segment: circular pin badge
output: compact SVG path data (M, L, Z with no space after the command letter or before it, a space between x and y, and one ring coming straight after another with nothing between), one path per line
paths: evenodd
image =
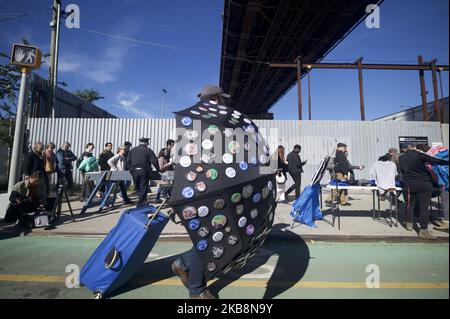
M191 125L193 121L191 120L193 119L187 116L186 116L182 118L181 123L185 126L189 126Z
M254 156L253 156L250 161L254 166L257 166L258 164L257 158Z
M207 112L208 110L208 109L202 106L199 106L199 109L202 111ZM209 104L206 105L209 106Z
M260 156L260 163L263 164L267 164L269 161L269 157L263 154Z
M245 227L245 226L247 222L247 218L245 216L241 217L238 221L238 226L241 228Z
M255 204L260 202L261 198L261 193L255 193L253 197L253 201Z
M217 115L214 113L210 113L212 112L209 113L207 114L214 118L217 118Z
M224 215L220 214L215 216L214 216L211 222L212 226L216 229L220 229L224 228L227 222L227 218Z
M247 171L248 169L248 163L244 161L241 161L239 164L239 168L243 171Z
M198 235L202 237L203 238L204 238L208 237L210 232L208 228L204 227L200 227L198 231Z
M201 158L202 162L208 164L211 162L211 157L207 154L203 154Z
M244 144L244 149L247 151L249 151L251 148L250 144L247 142Z
M250 213L251 218L254 219L258 216L258 211L255 207L255 209L252 209Z
M189 225L189 228L193 231L197 230L200 226L200 221L198 219L194 219L190 221L188 227Z
M209 208L206 206L200 206L198 209L198 216L201 217L206 217L209 213Z
M241 201L242 197L243 196L239 193L234 193L231 197L231 202L234 203L239 203Z
M233 129L229 128L226 128L224 131L224 135L227 137L231 137L233 134Z
M228 244L232 245L236 245L237 244L239 240L237 236L233 235L230 235L227 240Z
M207 249L208 245L208 241L206 240L200 240L197 244L196 246L199 251L205 251Z
M265 199L269 196L270 191L268 187L267 186L263 188L262 191L262 198Z
M228 143L228 148L230 152L230 153L234 154L238 153L240 148L240 144L236 141L232 141Z
M219 110L215 109L217 108L209 107L209 111L213 112L217 112Z
M236 170L234 168L230 167L228 167L225 171L226 176L230 178L234 178L236 175Z
M196 171L196 172L200 174L201 173L202 173L204 169L203 168L202 166L197 166Z
M214 201L214 205L213 203L215 209L221 209L225 207L225 200L221 199L218 199Z
M268 181L267 186L270 191L273 190L273 185L272 181Z
M184 136L186 139L194 141L195 140L198 138L199 134L196 130L188 129L190 130L187 130L184 134Z
M225 153L222 157L222 161L227 164L231 164L233 161L233 155L229 154L230 153Z
M237 215L241 215L244 211L244 205L242 204L240 204L236 206L236 213Z
M212 117L212 116L208 114L205 114L201 115L201 117L207 119L211 119Z
M222 110L227 110L227 107L223 105L218 105L217 107Z
M244 186L242 192L243 196L245 199L250 198L253 192L253 190L254 190L252 185L250 184Z
M214 262L209 262L207 265L207 269L210 273L211 272L215 271L217 266L216 265Z
M212 252L212 256L216 259L217 259L221 258L224 253L224 247L222 246L215 245L214 247L213 245Z
M192 162L190 157L188 156L182 156L180 159L180 165L185 168L190 166Z
M254 234L254 226L251 224L249 224L246 228L246 233L249 237L250 236Z
M213 147L213 142L211 140L207 139L206 139L202 141L202 148L208 150L212 149Z
M256 131L254 126L250 124L248 125L247 126L245 130L246 131L251 133L255 133L255 131Z
M190 112L195 115L200 115L201 113L197 111L193 110L190 111Z
M193 188L188 186L182 189L182 196L185 198L191 198L194 196L194 192L195 193Z
M212 237L213 241L218 242L222 240L224 235L223 234L222 232L215 232Z
M200 182L196 183L196 188L199 192L203 192L206 191L206 184L203 182Z
M194 172L192 171L188 171L190 172L187 172L185 176L188 181L192 182L196 180L197 176L198 175Z
M191 206L184 208L182 212L183 217L185 220L190 219L196 218L197 216L197 211L195 207Z
M217 135L215 134L219 133L219 128L215 125L210 125L207 130L208 130L208 133L212 135Z
M213 100L209 100L209 103L213 105L217 105L218 104L217 101Z
M233 112L232 117L235 119L239 119L240 117L240 116L234 113Z
M225 227L224 229L226 233L230 233L231 231L231 227L229 226Z
M252 123L250 119L246 118L242 119L244 120L244 122L248 123L246 124L251 124Z
M233 113L239 115L239 116L243 114L242 113L236 110L233 110Z
M184 149L186 153L186 154L191 155L196 155L198 153L198 149L197 144L191 143L189 143L185 145Z
M223 115L227 115L228 113L228 112L224 110L220 110L219 113Z
M211 180L216 180L218 176L218 171L215 169L209 169L206 173L206 177Z

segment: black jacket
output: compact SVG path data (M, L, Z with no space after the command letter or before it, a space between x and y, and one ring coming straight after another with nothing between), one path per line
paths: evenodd
M449 161L430 156L425 153L415 150L408 150L399 157L400 174L402 181L406 184L413 184L427 182L432 183L432 178L425 165L425 163L435 164L442 165L448 165Z
M335 160L335 166L334 170L335 174L340 173L344 175L348 175L352 170L352 169L348 160L347 157L343 151L337 150L336 149Z
M160 171L159 165L157 157L153 151L145 145L140 145L135 147L130 150L126 160L126 169L129 170L139 168L147 170L149 173L151 170L151 165L153 164L157 171Z
M298 152L293 151L288 154L287 158L288 166L288 170L290 174L295 175L303 173L303 168L302 168L306 163L307 162L302 162Z
M77 156L70 150L65 151L61 147L56 153L56 154L58 161L58 167L60 171L64 173L65 171L73 169L72 162L77 160Z
M33 173L37 171L42 172L45 176L45 165L44 158L42 155L38 155L35 151L31 151L30 152L26 154L24 161L24 174L28 176L32 175Z
M100 170L105 171L105 170L109 171L111 167L110 166L108 163L108 160L113 157L114 157L114 153L112 151L108 150L104 150L99 156L99 164Z

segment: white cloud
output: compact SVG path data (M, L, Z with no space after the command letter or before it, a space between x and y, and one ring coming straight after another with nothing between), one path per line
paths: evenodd
M140 100L141 96L138 94L134 92L119 92L119 93L116 98L117 103L119 104L121 108L139 117L144 118L153 118L153 116L149 113L142 111L142 107L137 106L136 103Z

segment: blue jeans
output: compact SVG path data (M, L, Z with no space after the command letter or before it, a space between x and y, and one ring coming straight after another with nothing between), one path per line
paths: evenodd
M188 284L189 295L198 295L205 290L207 285L204 273L205 269L203 263L194 246L192 249L184 253L180 257L185 269L189 274L188 281L187 286Z

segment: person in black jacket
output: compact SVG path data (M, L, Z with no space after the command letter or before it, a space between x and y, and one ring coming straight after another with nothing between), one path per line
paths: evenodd
M103 171L109 171L111 167L110 166L108 163L108 160L113 157L114 157L114 153L112 151L112 147L113 149L112 143L109 142L105 144L105 149L100 153L99 158L99 162L100 170Z
M58 178L58 185L65 185L67 182L67 187L69 191L69 195L73 197L73 175L72 171L73 167L72 161L73 162L77 160L77 156L70 150L71 144L66 141L61 146L56 153L56 156L58 160L58 170L57 174Z
M160 171L158 159L154 152L148 146L149 142L149 138L140 138L140 145L131 149L127 157L126 164L126 169L129 170L132 176L135 187L136 192L139 198L138 202L136 206L140 207L144 206L147 200L147 195L149 188L150 179L151 171L151 165L153 164L157 171Z
M418 150L413 146L405 151L399 158L399 166L406 193L407 200L406 219L406 228L409 232L413 230L414 208L418 206L420 213L419 221L420 225L420 229L418 234L420 238L427 239L436 239L428 230L430 214L429 208L433 191L432 178L425 165L426 163L442 165L448 165L448 160L445 160L430 156L425 153Z
M286 199L291 192L295 189L296 198L300 197L301 181L301 175L303 172L303 166L308 162L306 161L302 162L300 157L301 145L295 145L293 151L287 155L287 163L288 171L295 183L285 192Z
M44 144L41 142L36 142L34 145L32 150L26 154L23 166L24 170L25 178L27 178L32 175L36 172L39 172L41 178L44 180L46 189L45 191L48 196L49 189L49 180L47 175L45 171L45 160L42 153L44 149Z

